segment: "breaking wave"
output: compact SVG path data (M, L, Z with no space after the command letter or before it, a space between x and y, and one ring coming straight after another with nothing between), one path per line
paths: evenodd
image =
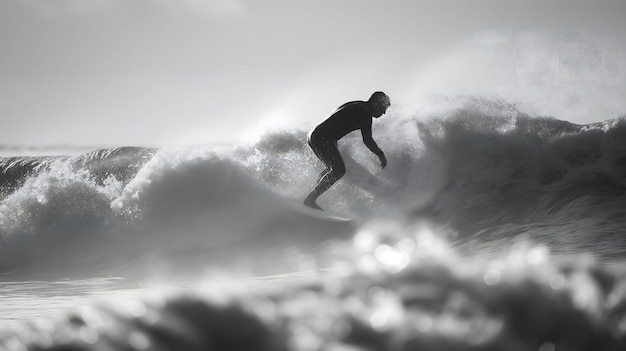
M173 350L323 350L338 349L361 350L560 350L622 350L626 345L626 293L624 276L588 260L554 261L545 247L518 241L493 260L458 255L448 244L424 225L398 230L395 224L381 223L362 229L345 249L338 266L325 275L300 276L298 280L287 281L279 277L200 286L183 294L153 291L148 295L79 308L56 319L36 321L15 333L0 333L0 344L9 349L38 350L97 350L104 349Z
M0 346L16 350L156 349L161 350L458 350L622 350L626 345L626 280L624 276L626 165L626 118L618 118L583 126L547 117L528 116L507 103L470 98L444 100L443 107L423 109L411 114L395 110L374 123L374 135L390 163L383 171L357 135L349 135L338 145L346 161L347 175L318 200L323 207L352 218L353 222L331 222L306 213L300 204L322 167L306 145L306 130L277 131L264 135L255 144L156 149L130 147L98 150L77 156L0 158L0 270L7 279L32 279L54 273L89 278L65 281L82 286L99 277L135 277L142 283L152 275L193 282L193 293L169 295L157 289L145 289L147 294L78 309L55 319L34 321L13 332L0 333ZM222 271L227 283L202 279L212 270ZM44 289L52 287L45 281L35 281Z
M339 146L346 160L347 175L320 199L321 206L354 219L360 224L375 218L391 218L404 223L427 218L462 247L497 251L497 243L521 235L549 245L556 253L591 252L603 258L621 258L625 247L623 235L626 182L626 121L620 118L587 125L578 125L552 118L528 116L506 103L468 98L443 110L411 114L392 112L374 123L374 136L388 157L389 167L379 170L376 157L360 143L360 135L349 135ZM288 229L301 239L316 231L350 231L346 226L313 219L293 209L307 193L322 167L306 144L306 130L290 130L268 133L253 145L210 146L187 148L151 149L130 147L100 150L76 156L0 158L0 238L0 270L6 271L43 262L70 265L101 262L147 253L170 253L254 237L263 238ZM289 222L289 229L280 224Z

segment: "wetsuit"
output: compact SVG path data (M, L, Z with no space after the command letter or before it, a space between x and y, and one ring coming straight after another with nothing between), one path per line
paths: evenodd
M371 129L373 116L366 102L362 101L353 101L340 106L333 114L313 129L308 136L308 143L317 157L324 163L326 169L321 172L315 187L305 202L309 207L320 208L315 203L315 199L329 188L345 174L345 165L337 147L337 141L349 133L356 130L361 130L363 140L368 148L383 160L384 156L382 152L373 139ZM382 164L387 164L385 159Z

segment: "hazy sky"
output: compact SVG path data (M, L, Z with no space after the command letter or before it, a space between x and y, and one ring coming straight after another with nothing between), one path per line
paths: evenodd
M526 0L432 0L425 1L303 0L0 0L0 114L3 124L0 130L0 144L25 145L73 144L82 145L156 145L229 141L262 127L309 127L346 100L365 99L375 90L385 90L397 106L419 105L421 97L431 93L450 94L463 93L490 94L521 103L520 108L530 113L551 116L579 123L613 118L626 114L626 1Z

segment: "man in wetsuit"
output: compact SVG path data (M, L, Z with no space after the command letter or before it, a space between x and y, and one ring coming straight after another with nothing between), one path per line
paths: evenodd
M358 129L361 130L363 142L371 151L379 157L382 169L387 165L387 159L372 137L372 117L378 118L384 114L390 105L390 98L382 92L374 92L368 101L354 101L343 104L325 120L310 131L308 137L308 142L314 153L324 164L326 168L320 173L318 180L313 189L304 201L304 205L321 210L316 201L319 196L327 190L345 174L345 165L337 147L337 141L349 133Z

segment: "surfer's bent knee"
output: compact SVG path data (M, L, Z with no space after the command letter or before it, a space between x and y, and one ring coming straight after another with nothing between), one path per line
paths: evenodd
M339 179L343 177L345 175L346 171L345 167L342 163L338 163L338 164L332 166L332 170L331 170L333 177Z

